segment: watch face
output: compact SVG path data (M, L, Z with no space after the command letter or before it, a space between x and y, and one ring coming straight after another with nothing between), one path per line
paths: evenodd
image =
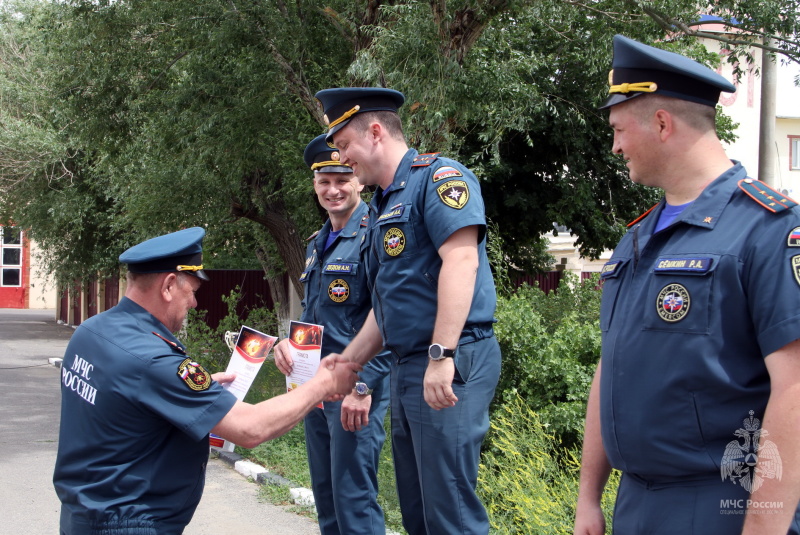
M429 347L429 355L431 359L436 360L441 359L442 357L442 348L439 344L434 344Z
M356 383L356 393L360 395L364 395L368 393L368 388L366 384L364 383Z

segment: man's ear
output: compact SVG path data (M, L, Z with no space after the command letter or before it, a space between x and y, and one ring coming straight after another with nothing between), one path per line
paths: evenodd
M382 124L376 121L370 124L367 133L373 143L374 143L380 140L384 134Z
M658 131L661 141L665 141L674 133L674 119L671 113L662 109L658 109L653 116L653 121Z
M170 302L174 299L176 289L179 282L178 277L176 273L167 273L166 276L161 279L159 287L160 293L162 297L165 301Z

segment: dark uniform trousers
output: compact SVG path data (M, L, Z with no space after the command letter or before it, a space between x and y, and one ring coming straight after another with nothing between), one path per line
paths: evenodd
M404 359L394 358L391 375L392 443L399 500L403 511L418 511L425 514L404 515L404 526L410 535L441 534L488 534L489 524L485 510L475 492L482 440L489 428L488 407L493 397L500 371L501 353L496 337L491 336L459 344L453 388L458 400L455 406L437 411L431 408L424 399L423 379L429 360L426 354L416 354Z

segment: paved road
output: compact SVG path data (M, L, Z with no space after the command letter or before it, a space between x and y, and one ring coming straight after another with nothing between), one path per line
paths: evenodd
M53 535L57 533L60 504L55 494L51 480L57 449L60 408L59 370L48 364L48 358L61 358L73 330L54 321L54 311L6 309L0 309L0 461L0 505L3 532L31 535ZM316 523L279 507L258 502L258 487L218 460L210 460L208 469L205 493L194 517L184 535L315 535L319 533Z

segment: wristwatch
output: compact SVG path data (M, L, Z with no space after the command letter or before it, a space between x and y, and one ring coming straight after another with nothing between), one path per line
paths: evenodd
M370 395L372 394L373 390L368 387L366 383L362 382L355 382L355 388L356 394L363 396Z
M428 353L429 358L434 361L438 361L447 358L455 358L455 350L453 349L446 348L440 344L433 343L429 346Z

